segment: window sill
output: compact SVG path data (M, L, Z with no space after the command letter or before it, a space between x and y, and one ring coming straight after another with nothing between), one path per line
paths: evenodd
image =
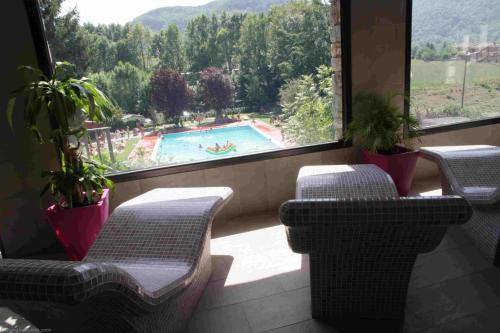
M322 144L312 145L267 152L244 155L227 158L223 158L206 161L170 166L164 166L117 173L105 175L111 180L117 183L169 175L219 167L266 160L285 157L305 154L336 149L346 148L351 147L351 143L340 139L340 141Z
M440 126L437 126L420 129L421 135L427 135L445 132L465 129L483 126L491 125L500 123L500 117L496 117L494 118L490 118L473 121L465 122L458 123Z

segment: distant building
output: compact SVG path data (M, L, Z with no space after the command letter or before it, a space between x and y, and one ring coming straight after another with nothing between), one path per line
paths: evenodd
M491 43L478 43L458 44L457 47L458 50L462 51L463 54L468 54L471 61L480 62L493 62L497 63L500 62L500 47L495 42Z

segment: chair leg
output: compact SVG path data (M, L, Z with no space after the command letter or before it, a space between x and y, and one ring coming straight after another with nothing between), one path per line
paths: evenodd
M328 318L333 320L354 319L400 320L404 318L407 293L409 281L416 256L402 257L395 257L383 259L358 255L354 256L325 254L310 254L311 295L312 303L312 317L317 318Z

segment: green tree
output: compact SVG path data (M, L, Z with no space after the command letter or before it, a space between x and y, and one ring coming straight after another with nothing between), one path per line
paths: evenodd
M209 66L216 67L222 67L223 60L221 52L221 48L222 44L220 38L224 35L219 35L220 28L218 19L216 15L212 14L209 26L208 43L208 50Z
M66 61L70 62L74 65L73 69L78 76L82 75L88 68L91 62L89 43L90 38L88 33L79 25L79 16L78 11L74 8L70 10L65 14L61 15L62 4L65 0L44 0L40 2L40 8L43 20L47 38L51 51L52 56L55 61Z
M421 60L428 61L438 60L439 56L439 55L433 43L426 43L426 45L418 49L416 53L416 58Z
M140 108L140 101L146 87L145 82L146 78L146 74L134 65L127 63L119 62L117 66L112 70L109 76L109 91L111 95L122 109L123 109L125 113L133 113L148 114L147 111Z
M115 48L113 47L113 43L109 41L109 39L102 35L97 33L89 33L89 44L91 58L92 60L89 66L89 70L93 72L108 71L112 70L116 64L116 59Z
M267 20L264 14L248 14L244 20L241 28L240 47L240 59L239 63L240 73L239 83L240 81L239 94L240 98L248 105L256 107L261 106L269 102L276 94L272 86L272 79L267 60Z
M210 33L209 31L210 21L205 15L201 15L189 22L186 31L186 52L191 72L192 71L197 72L210 66L210 56L208 40Z
M157 51L157 55L159 59L159 63L161 67L170 68L174 69L178 71L183 71L185 66L185 51L181 33L177 26L172 24L165 30L161 30L159 34L155 36L154 43L154 47Z
M289 82L282 87L280 93L282 97L282 105L285 117L285 122L283 128L287 139L301 145L322 143L334 140L335 136L335 129L332 109L333 107L332 101L334 90L332 76L333 72L332 68L323 65L318 68L316 75L305 75L301 78ZM292 101L293 94L295 97Z
M226 12L222 12L220 19L220 28L217 34L217 40L220 50L220 55L225 68L230 72L234 69L235 64L239 51L239 47L240 31L245 15L240 13L234 14L228 17Z
M268 52L270 65L280 86L285 81L306 74L313 73L318 66L330 64L330 42L328 17L330 8L319 0L308 1L304 0L295 0L285 5L273 7L269 13L269 33Z
M140 24L126 24L121 32L122 38L116 42L116 57L118 61L127 62L143 70L148 70L151 66L150 52L152 39L151 31Z

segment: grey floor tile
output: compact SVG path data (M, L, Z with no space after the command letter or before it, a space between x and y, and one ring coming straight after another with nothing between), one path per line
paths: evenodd
M224 279L226 279L229 273L232 263L234 259L232 256L226 255L212 255L212 273L210 279L210 281L216 281Z
M199 305L200 309L208 309L237 303L263 297L282 293L284 290L278 278L274 277L239 284L226 286L224 280L219 280L208 283Z
M235 305L233 305L206 311L198 311L193 317L190 322L186 333L252 333L244 312L242 307L239 303Z
M411 288L417 288L455 278L491 267L491 265L480 253L474 245L468 244L459 247L446 250L423 257L419 258L413 271L410 284Z
M471 240L463 231L460 226L452 226L454 227L449 227L443 239L436 249L430 252L421 254L420 253L419 258L420 258L437 253L443 251L458 247L462 245L468 244L472 244Z
M325 333L329 332L330 333L334 333L339 332L330 325L326 323L313 319L305 321L296 324L290 325L276 329L265 332L268 333Z
M281 274L277 276L282 284L284 289L288 291L305 287L309 286L310 284L309 256L307 254L303 254L301 260L301 268L298 270Z
M286 292L276 295L242 303L247 318L254 333L275 329L301 322L306 320L311 319L311 313L310 288L303 288L301 289Z
M277 277L283 286L284 290L288 291L302 288L306 287L310 285L310 276L309 269L302 269L295 271L281 274Z
M451 280L430 286L409 291L407 303L405 328L407 332L416 332L422 330L431 328L457 319L484 311L489 308L498 306L500 303L500 289L497 282L500 281L500 271L496 268L492 268L481 272Z
M476 315L468 316L431 329L421 333L459 333L463 332L482 333L496 333L500 332L500 306L480 313Z

